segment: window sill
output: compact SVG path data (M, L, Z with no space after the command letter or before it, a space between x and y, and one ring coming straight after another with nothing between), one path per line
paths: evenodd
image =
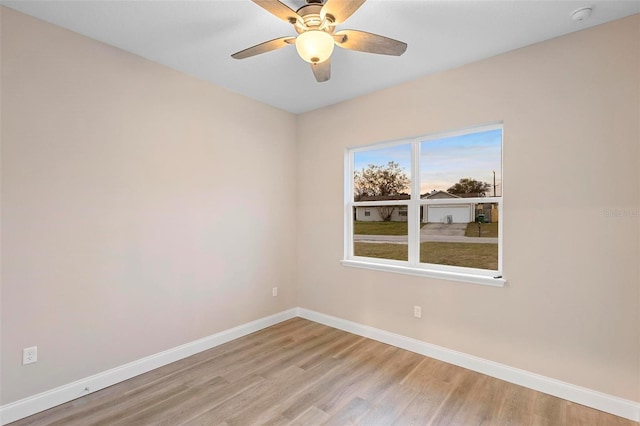
M497 287L504 287L507 279L501 278L496 278L488 276L450 272L396 265L376 263L356 260L341 260L342 266L389 272L440 279Z

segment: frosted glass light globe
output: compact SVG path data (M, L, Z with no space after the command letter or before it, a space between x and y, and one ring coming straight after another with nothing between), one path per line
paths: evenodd
M303 33L298 36L295 43L297 52L303 60L313 64L323 62L331 56L334 48L334 40L332 36L326 32L318 30L310 30Z

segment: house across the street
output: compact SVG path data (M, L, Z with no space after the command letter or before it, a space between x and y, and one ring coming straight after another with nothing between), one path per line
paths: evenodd
M473 223L480 214L484 215L486 221L497 222L497 208L490 203L457 203L448 204L434 204L422 206L420 214L422 223ZM407 222L408 210L406 204L396 206L359 206L355 208L354 219L358 221L383 221L383 216L387 215L390 210L392 210L390 221L399 222ZM395 200L402 201L411 199L407 193L389 196L363 196L357 201L384 201ZM434 191L421 196L422 199L456 199L467 198L443 191Z
M355 221L383 221L383 216L392 210L390 221L399 222L406 222L408 215L408 209L406 205L400 205L396 206L359 206L355 208ZM401 200L409 200L411 195L405 194L396 194L398 195L384 196L361 196L358 201L378 201Z
M474 210L474 203L467 203L461 204L458 203L454 204L448 204L426 205L422 206L422 222L427 223L467 223L475 221ZM435 191L421 197L423 199L460 199L460 196L441 191Z

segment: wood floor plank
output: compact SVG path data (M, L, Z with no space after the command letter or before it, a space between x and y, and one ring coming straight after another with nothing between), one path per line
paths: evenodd
M304 393L299 393L295 399L288 405L290 405L282 414L291 419L295 418L307 409L310 405L315 405L322 410L326 412L328 411L322 407L327 403L327 399L334 398L339 398L344 392L344 384L346 380L353 380L353 372L357 372L361 374L372 348L379 347L379 343L367 339L359 338L356 343L334 357L339 363L340 369L333 370L318 380L313 388ZM338 392L327 392L327 389L334 389Z
M504 397L499 409L496 423L505 426L521 426L530 425L532 421L535 404L536 391L521 386L513 385L505 392Z
M267 377L274 372L283 366L296 365L303 362L314 355L313 354L323 350L329 342L337 338L340 332L339 330L332 330L321 335L300 339L293 345L287 345L282 348L279 354L270 356L268 360L257 361L237 369L232 373L228 373L221 375L226 379L231 382L244 375L249 371L255 374Z
M447 426L455 423L455 419L465 415L465 410L473 409L474 391L479 385L480 382L488 377L466 370L461 372L461 378L453 384L432 378L428 385L427 398L442 402L434 413L434 415L428 424Z
M324 423L329 417L327 413L314 406L310 406L310 407L296 418L289 423L289 426L301 426L316 425Z
M318 364L309 370L301 370L302 374L296 378L295 382L282 386L282 381L277 377L273 377L274 385L273 391L265 398L262 398L254 403L251 410L243 410L243 413L236 416L233 420L241 420L248 422L257 418L264 419L273 418L281 415L290 420L290 414L286 412L290 407L295 406L300 407L302 411L306 411L310 406L304 405L304 397L310 393L317 385L321 379L334 376L339 373L339 365L335 359L327 358L324 363Z
M105 417L115 420L125 417L133 412L133 410L142 410L155 405L167 399L176 394L187 391L188 387L180 385L175 385L169 388L163 388L142 394L137 398L128 398L124 395L108 400L97 406L90 409L81 410L58 421L51 423L47 423L51 426L64 426L83 425L89 423L96 425L100 423Z
M269 386L269 392L258 396L240 410L232 414L225 420L228 425L233 426L241 426L249 424L265 424L276 419L283 418L288 419L282 415L279 407L279 403L287 391L292 388L298 388L308 382L309 378L305 371L294 365L293 365L266 381Z
M403 426L404 425L427 425L436 416L446 400L452 392L453 386L449 383L443 382L437 379L431 379L428 390L424 389L418 392L396 419L394 420L393 425ZM442 424L447 424L446 420Z
M310 369L323 362L329 357L334 357L339 353L345 350L356 343L359 339L354 339L355 336L349 333L341 332L329 342L322 347L310 354L308 358L301 360L297 365L303 369Z
M387 389L401 382L421 361L424 357L418 354L399 349L389 354L384 364L368 378L368 383L358 392L358 396L365 400L369 401L373 404L377 404L382 395L385 395Z
M372 348L362 351L359 357L351 359L358 366L348 374L343 374L335 384L342 391L338 392L325 392L314 405L331 415L339 410L356 396L367 379L379 369L384 363L388 356L392 356L396 352L397 348L375 342Z
M392 425L401 415L418 394L420 391L414 388L403 385L399 383L395 383L380 394L375 400L377 401L361 419L359 424L366 425Z
M152 424L157 425L167 425L178 424L187 419L194 417L195 414L208 410L214 401L220 402L231 395L236 394L262 380L254 375L246 378L244 382L234 384L235 388L219 377L217 381L213 380L209 382L192 387L186 392L173 396L162 403L145 410L135 412L131 415L124 418L119 422L112 422L111 424L120 424L133 426L138 425Z
M567 404L562 400L546 394L537 393L535 397L534 408L532 423L533 426L550 426L567 424L566 419L566 410Z
M356 397L351 400L333 415L326 420L322 425L330 425L337 426L358 424L358 420L366 414L370 407L370 403L360 397Z
M140 410L133 412L118 412L95 423L99 426L132 426L149 424L151 422L160 422L177 410L182 411L184 406L188 404L190 405L199 400L209 391L225 387L226 383L221 378L217 377L209 383L202 385L191 387L184 391L173 394L167 398L153 405L136 407Z
M176 362L14 423L10 426L177 426L190 425L223 426L353 424L378 426L419 424L423 425L570 426L576 425L639 426L634 422L531 390L430 358L299 318L294 318Z
M271 384L263 380L252 386L244 389L243 392L234 395L223 402L214 406L195 417L183 423L186 425L200 424L215 425L222 424L231 425L226 421L236 413L240 412L254 400L260 396L269 392Z
M431 379L437 379L438 381L455 385L468 370L431 358L426 357L422 357L420 363L405 376L401 382L404 386L413 387L422 390L427 382L428 384Z

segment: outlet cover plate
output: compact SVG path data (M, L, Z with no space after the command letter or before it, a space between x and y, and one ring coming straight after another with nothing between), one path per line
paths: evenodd
M33 346L33 347L24 348L23 351L22 364L24 365L31 364L37 362L37 346Z

